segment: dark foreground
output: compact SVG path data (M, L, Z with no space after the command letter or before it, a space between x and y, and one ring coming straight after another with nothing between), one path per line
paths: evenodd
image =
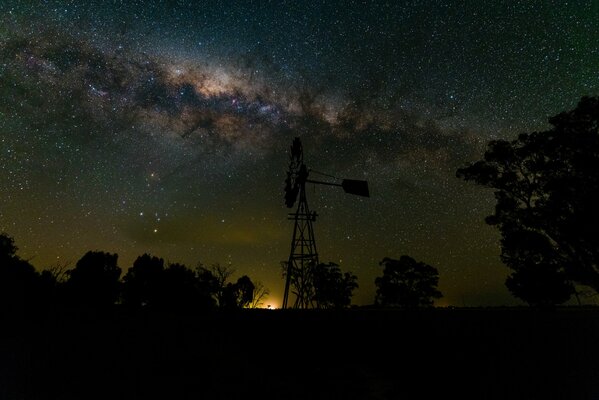
M23 319L3 318L0 337L0 399L229 399L376 399L451 398L508 399L599 399L599 309L564 309L550 312L525 309L432 309L423 311L379 310L349 310L345 312L303 312L257 311L176 315L163 313L136 313L119 310L97 313L78 311L54 312Z

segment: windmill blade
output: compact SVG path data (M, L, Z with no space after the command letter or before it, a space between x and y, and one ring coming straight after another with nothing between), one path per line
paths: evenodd
M291 146L289 155L290 159L287 175L285 182L285 203L288 208L292 208L296 201L301 188L305 183L308 174L306 166L303 163L303 151L301 141L297 136L293 141Z
M367 197L369 197L369 193L368 182L366 181L359 180L343 179L343 180L341 185L345 192L346 193Z
M292 143L292 145L290 148L290 157L293 159L300 161L303 159L303 149L300 138L296 137Z
M288 183L285 189L285 203L288 208L292 208L295 203L298 196L299 190L299 188L297 184L292 187L290 183Z

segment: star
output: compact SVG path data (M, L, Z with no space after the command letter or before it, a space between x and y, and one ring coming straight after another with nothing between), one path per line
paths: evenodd
M344 267L359 276L355 304L372 304L375 278L381 273L379 260L408 254L438 268L447 304L461 304L464 295L477 304L514 304L504 285L506 270L499 257L497 233L483 222L494 206L494 195L465 185L454 176L457 168L481 157L489 140L515 138L519 133L544 129L547 117L572 108L582 95L599 92L592 32L599 30L599 20L589 2L573 7L564 3L540 10L541 5L492 7L477 3L380 2L306 5L280 13L269 13L251 3L169 4L157 1L108 4L94 0L78 7L67 1L36 3L9 0L3 1L0 77L0 172L0 230L13 234L24 258L33 260L39 268L60 259L78 259L80 250L102 245L105 251L117 251L124 271L144 252L194 266L198 260L229 261L242 273L250 273L255 265L266 265L251 278L265 282L275 297L281 297L280 261L288 257L292 228L282 196L291 140L302 137L305 161L312 169L345 179L368 179L372 198L360 200L330 188L307 186L309 206L320 214L314 229L322 262L344 259Z

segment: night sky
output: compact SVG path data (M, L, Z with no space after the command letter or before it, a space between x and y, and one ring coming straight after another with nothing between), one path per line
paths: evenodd
M307 166L334 176L369 180L371 199L347 195L336 187L308 187L308 204L321 215L314 226L321 261L338 263L358 276L360 287L353 298L356 305L374 302L374 278L382 273L379 260L406 254L439 268L442 299L436 304L461 306L517 304L503 284L509 271L499 260L499 234L483 222L494 206L493 193L455 178L456 168L480 158L489 139L514 138L518 133L548 128L547 117L573 108L582 95L599 95L599 1L494 1L490 2L408 1L289 1L285 2L113 1L1 1L0 10L0 228L14 237L21 256L40 269L59 264L73 265L88 249L116 252L123 270L145 252L193 267L199 262L228 264L271 289L269 304L280 305L283 289L280 262L288 258L292 229L283 200L288 148L294 136L302 137Z

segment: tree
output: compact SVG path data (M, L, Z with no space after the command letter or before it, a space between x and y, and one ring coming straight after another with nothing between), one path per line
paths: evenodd
M504 251L502 257L505 263L513 267L513 271L506 280L506 285L510 292L528 303L535 306L547 307L562 303L568 300L574 292L574 288L560 264L559 259L545 238L536 232L532 231L520 230L520 231L507 232L506 238L502 241Z
M254 289L252 298L252 302L247 307L253 309L260 308L263 304L265 299L270 293L269 289L264 286L262 282L258 281L254 283Z
M182 264L176 263L169 264L166 268L164 259L145 254L136 259L133 266L128 271L123 280L123 290L122 295L123 303L135 307L147 306L156 309L182 310L192 308L210 308L215 306L215 298L217 287L217 280L211 272L206 270L200 271L194 271Z
M437 269L429 265L422 262L418 262L409 256L404 255L398 260L388 258L384 258L379 264L384 267L383 276L375 278L376 291L375 304L385 306L402 306L407 307L432 306L435 299L441 298L442 294L437 288L439 278Z
M68 278L65 284L65 288L67 299L70 303L83 306L102 307L113 305L118 300L120 289L120 285L119 278L122 270L117 266L118 255L99 251L89 251L76 263L76 267L68 272Z
M209 269L204 268L201 263L197 270L204 274L210 273L213 278L215 292L214 293L219 307L227 307L231 302L231 288L227 289L228 284L228 280L235 271L231 266L223 266L218 263L214 263Z
M3 232L0 236L0 307L5 308L11 311L17 311L37 305L41 300L40 295L41 281L38 274L30 263L22 259L16 255L18 248L15 246L13 238Z
M14 243L14 239L6 233L2 233L0 236L0 258L3 262L11 259L16 256L16 251L18 250Z
M505 283L514 295L532 304L558 304L568 300L575 290L573 282L599 290L599 153L599 98L583 97L574 110L562 113L548 120L553 127L547 131L521 134L517 139L510 141L501 140L491 141L483 159L458 170L456 176L495 190L496 205L494 214L486 218L487 223L498 228L501 234L502 260L513 271Z
M214 264L209 268L204 267L200 262L196 270L196 275L201 286L205 291L209 291L217 303L219 308L231 309L244 308L255 308L260 304L262 299L268 294L268 290L259 282L255 284L247 275L242 276L235 282L229 282L230 277L235 273L234 269L230 266L222 266L218 263Z
M244 308L252 303L255 287L251 280L248 276L244 275L238 279L236 283L228 283L224 286L219 304L220 307L230 309Z
M47 267L39 273L40 288L39 289L39 297L44 300L45 305L56 305L65 303L65 294L64 285L68 277L69 263L57 263Z
M215 298L220 308L246 308L253 304L255 291L256 287L249 277L244 275L235 282L228 282L230 277L234 274L235 270L229 266L222 266L218 263L214 264L209 268L204 267L200 262L197 268L197 276L210 287Z
M327 264L322 263L315 266L312 270L312 280L314 288L314 292L313 299L317 308L333 308L337 309L347 307L351 304L351 300L354 289L358 288L357 277L348 272L342 273L338 265L334 263L330 262Z
M201 301L195 272L182 264L174 263L168 266L164 271L163 276L162 289L160 294L161 300L161 304L173 308L185 309L195 307Z
M254 294L255 285L247 275L243 275L243 276L239 278L235 284L236 288L236 302L238 308L246 308L252 303Z
M198 291L199 300L204 307L215 307L217 304L217 295L220 291L219 280L210 270L206 268L200 263L196 269L195 273L196 277L196 283Z
M136 259L133 265L127 272L123 279L123 291L122 293L123 303L129 305L137 307L144 306L157 306L161 301L163 280L164 276L164 261L162 258L154 257L148 254L144 254Z

